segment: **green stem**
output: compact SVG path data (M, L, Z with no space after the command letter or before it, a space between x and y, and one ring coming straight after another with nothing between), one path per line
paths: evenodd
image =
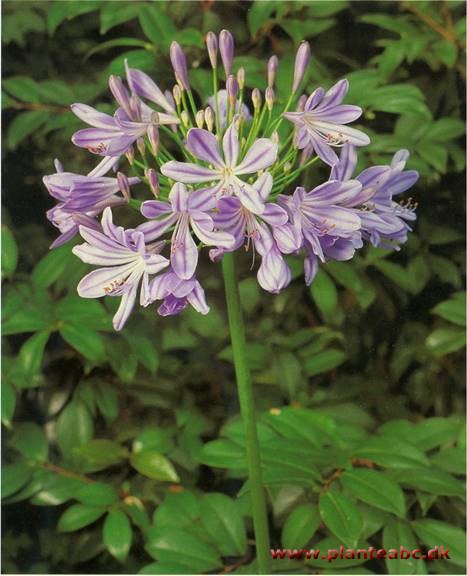
M245 430L247 463L256 546L257 561L260 574L270 574L269 566L270 562L270 547L266 501L261 476L259 440L257 434L253 392L250 372L246 356L246 347L245 330L240 300L233 253L226 253L223 258L222 264L229 322L237 385L241 414Z

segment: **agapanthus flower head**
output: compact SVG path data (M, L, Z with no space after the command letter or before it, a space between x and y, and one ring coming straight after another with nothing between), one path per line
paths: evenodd
M288 98L276 97L275 90L279 60L273 55L267 63L267 87L263 94L257 87L246 85L249 69L234 69L234 38L228 30L222 30L218 37L210 31L206 37L207 54L212 70L213 93L206 102L192 91L188 64L182 47L175 41L171 44L170 57L178 84L160 87L149 75L125 63L125 78L110 76L109 88L117 104L114 114L104 114L85 104L73 104L72 111L91 127L76 132L71 141L104 158L87 176L66 172L57 164L57 172L43 179L48 191L59 202L46 213L61 233L51 247L62 244L80 232L86 242L73 249L82 260L101 267L84 277L77 290L83 297L117 296L123 298L114 320L115 329L121 329L135 304L139 285L141 306L157 304L159 316L176 315L189 305L202 314L209 312L203 288L197 279L198 264L207 246L211 261L216 263L231 251L247 252L261 288L277 294L291 282L292 275L285 256L304 255L305 283L311 283L322 261L350 259L366 240L377 246L396 248L405 241L415 216L412 198L396 203L394 197L414 185L419 174L404 168L409 155L405 149L396 153L390 166L372 166L354 177L358 148L370 144L367 134L347 125L361 117L361 107L342 103L348 91L348 80L341 80L327 91L319 87L309 96L299 93L312 56L308 41L299 44ZM319 159L331 168L329 179L308 190L301 185L301 176ZM135 228L126 230L113 224L111 211L124 204L129 208L137 208ZM225 71L225 81L218 76L218 51ZM102 223L96 219L103 212Z

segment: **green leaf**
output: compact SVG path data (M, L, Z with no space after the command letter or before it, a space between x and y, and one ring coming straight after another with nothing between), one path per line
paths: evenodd
M112 485L101 482L95 482L83 485L76 493L76 499L81 503L90 506L109 506L118 501L119 497L115 489Z
M192 574L193 570L189 566L185 565L175 562L168 561L166 562L154 562L147 565L142 568L137 574L160 575L164 575L175 574L179 575L184 574Z
M123 334L127 339L128 343L139 362L149 370L153 374L156 372L159 365L159 358L157 349L149 337L133 333L129 334Z
M50 35L53 35L58 26L65 20L69 20L73 18L97 9L99 6L99 0L88 0L82 3L68 2L53 2L47 11L47 27Z
M73 455L82 470L86 472L93 472L105 469L111 466L121 463L124 459L128 457L128 451L118 443L110 440L102 439L95 439L74 448Z
M200 452L199 457L200 462L209 466L223 468L246 469L245 453L243 448L232 442L227 440L215 440L204 444Z
M234 501L223 494L217 493L210 493L205 495L201 501L201 519L206 530L220 552L222 556L240 556L245 554L247 547L245 526L241 515Z
M363 442L352 454L357 457L370 460L381 466L389 468L411 468L415 466L428 466L429 462L428 458L419 449L403 440L385 435L380 437L376 436L370 438Z
M333 26L335 22L335 20L331 18L325 19L313 19L307 21L306 35L307 39L316 36L324 32ZM291 36L296 44L300 43L304 36L303 24L302 20L287 18L280 23L281 27Z
M255 1L248 11L247 18L251 35L254 37L263 25L267 24L272 14L277 9L277 5L276 1L266 0Z
M11 384L4 379L1 386L1 418L2 422L6 427L10 427L11 423L14 413L16 405L16 394L15 390Z
M168 493L162 503L156 509L154 513L153 521L156 526L160 527L164 526L174 528L183 528L192 525L195 520L199 517L199 503L196 497L192 492L185 491L177 493Z
M441 62L451 69L456 63L458 54L458 50L456 44L452 42L445 40L440 40L432 45L432 49Z
M32 504L42 506L55 506L60 505L69 500L75 498L81 487L85 485L82 481L75 478L51 473L45 482L44 481L40 490L33 498L31 501Z
M145 49L151 48L153 46L144 41L137 38L131 38L126 37L122 38L118 38L107 41L97 45L86 54L84 60L88 60L91 56L97 53L107 50L111 48L124 46L127 47L137 47ZM117 13L119 12L117 9Z
M175 562L191 568L191 573L200 573L214 571L222 565L221 560L214 547L186 531L175 528L168 528L164 527L159 530L155 530L148 535L146 547L147 552L153 557L163 563L168 562L168 563Z
M392 513L403 518L405 515L405 500L404 495L400 487L394 482L380 472L372 470L358 469L354 469L343 474L340 479L345 489L349 491L354 497L372 506Z
M165 429L154 427L146 427L135 439L133 443L132 449L134 453L150 450L154 450L162 454L165 454L171 450L174 446L172 436L174 435L170 429Z
M60 517L57 526L57 530L60 532L73 532L93 523L105 513L105 508L101 507L93 507L81 504L75 504L68 508Z
M107 33L112 28L122 23L125 23L137 17L141 5L133 3L123 3L119 1L106 1L102 6L100 12L100 34L102 35Z
M465 489L463 484L448 473L442 470L432 468L428 470L425 468L406 468L408 469L392 470L387 472L388 476L397 483L433 494L448 496L455 496L464 497L465 493Z
M22 102L32 102L36 103L39 102L39 90L38 85L34 80L34 79L28 76L15 76L13 77L5 78L2 83L2 87L9 95Z
M63 455L70 458L72 453L73 448L87 443L93 437L93 421L90 413L85 404L81 401L74 399L64 408L59 417L56 425L57 441Z
M96 383L95 390L95 398L99 410L104 417L109 423L114 421L117 417L119 412L118 399L118 393L111 385L104 381L100 381Z
M42 82L38 85L39 95L42 102L67 106L73 103L75 99L74 93L71 87L63 82L58 80L47 80Z
M123 562L126 560L128 553L130 549L133 535L131 525L125 513L120 510L112 510L107 515L103 527L103 541L110 554L115 557L118 561Z
M1 264L2 276L7 278L13 275L16 269L18 260L18 248L12 232L7 226L3 225L1 231Z
M448 152L445 146L441 143L426 141L422 141L417 144L417 152L426 162L435 168L435 170L441 173L445 173L447 168Z
M459 292L455 294L448 300L441 302L433 308L431 309L431 313L435 314L451 322L460 326L466 326L466 292Z
M330 371L343 363L346 359L346 355L344 351L331 348L308 357L304 362L304 368L307 375L312 376Z
M313 410L298 408L286 407L272 412L267 413L262 417L262 421L266 423L284 437L292 441L304 441L312 445L313 447L320 446L326 442L331 443L336 440L335 431L335 422L328 416ZM277 441L273 438L272 442Z
M400 114L410 114L419 115L426 118L431 118L431 113L425 103L423 94L419 88L413 84L394 84L380 87L368 93L364 105L378 111Z
M281 540L283 547L288 548L304 547L311 539L317 530L321 522L318 507L311 504L303 504L296 507L287 518L282 528Z
M378 260L373 262L371 264L382 272L392 281L407 292L415 294L417 290L413 277L410 276L405 268L399 265L389 261Z
M410 430L410 441L420 449L426 451L438 446L452 442L455 442L462 427L462 422L454 418L448 418L435 417L428 418L416 424L414 428Z
M450 555L450 562L465 569L466 561L466 533L460 528L451 524L437 520L425 519L420 519L412 521L411 525L421 542L427 546L431 547L444 545L445 549L449 548L451 550Z
M324 320L327 321L335 315L335 311L337 307L338 301L337 291L334 283L321 267L310 288L313 299L319 310Z
M345 550L344 558L335 557L331 563L328 558L328 554L333 550L338 554L340 548L343 544L342 541L333 536L329 536L316 543L313 548L321 551L317 558L305 560L305 566L310 567L314 570L319 569L330 570L332 573L341 574L351 573L362 574L362 569L358 570L356 567L367 562L369 556L368 552L359 554L357 550ZM369 549L369 543L365 541L360 541L357 549Z
M466 467L466 454L465 447L458 446L456 447L450 447L438 452L431 457L431 462L436 466L454 474L465 475Z
M20 452L26 459L41 462L46 462L48 455L48 444L43 431L38 425L32 422L24 422L15 426L13 434L8 444Z
M158 452L151 450L141 452L132 454L130 460L131 465L140 473L152 479L165 482L180 482L179 478L172 464L168 459Z
M15 493L23 487L29 480L33 471L26 463L16 463L14 464L9 464L2 466L1 473L1 495L3 499Z
M321 494L319 501L319 508L321 517L324 523L330 531L350 548L356 548L363 526L363 521L360 512L354 503L346 496L336 491L329 490Z
M456 351L466 346L466 334L464 329L451 327L453 328L442 328L434 330L426 339L426 346L432 351L435 356L443 356Z
M401 543L404 548L411 550L418 548L418 543L408 523L398 519L388 519L388 521L383 530L383 548L387 551L392 549L400 550ZM410 557L406 559L386 559L386 566L389 574L418 574L418 568L421 561Z
M165 51L168 51L171 42L176 35L177 31L175 25L167 14L161 9L161 5L153 3L152 4L141 7L139 11L139 21L144 33L151 42L156 46L162 46Z
M57 318L68 324L72 324L76 323L85 326L90 329L101 330L108 330L113 329L109 315L99 301L91 299L82 298L76 295L69 295L59 300L56 305L55 312Z
M442 142L457 138L465 133L465 125L463 121L456 118L446 117L430 124L425 135L426 139Z
M104 361L105 357L105 347L102 337L95 331L91 329L85 324L71 323L66 323L60 328L60 333L66 342L74 348L88 360L96 364Z
M39 288L47 288L57 280L61 275L70 259L74 258L69 245L65 245L48 252L48 253L34 268L31 278L34 285Z
M51 116L51 113L46 111L33 110L19 113L9 125L6 140L8 149L13 150L25 139L46 123Z
M45 348L50 336L50 332L47 330L43 331L37 332L26 341L21 348L18 357L18 364L21 368L26 376L27 380L34 380L34 378L41 370L43 356Z

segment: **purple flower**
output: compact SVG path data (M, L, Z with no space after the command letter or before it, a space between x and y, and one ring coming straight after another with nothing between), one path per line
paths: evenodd
M206 302L204 290L199 282L195 277L187 279L182 279L171 270L158 276L150 283L149 292L149 301L150 303L156 300L164 300L158 309L158 313L162 316L175 315L180 313L186 308L188 304L191 304L195 310L206 316L209 311L209 307Z
M323 262L330 258L341 260L346 260L352 257L356 248L361 247L361 221L356 211L345 206L358 203L362 193L362 184L354 179L342 183L336 180L331 180L308 192L302 187L297 187L292 196L279 196L279 203L287 209L296 232L302 236L302 244L307 254L305 262L305 281L310 284L317 269L317 258Z
M125 60L126 78L131 91L142 98L149 100L159 106L169 114L174 114L175 110L173 105L156 84L149 76L140 70L129 67L127 60Z
M141 282L140 299L140 304L144 305L148 302L149 294L149 275L155 274L169 265L169 260L157 253L161 248L161 244L151 247L146 246L143 233L132 229L126 230L113 224L111 208L105 208L102 219L102 232L80 225L80 234L86 242L73 248L73 252L84 262L104 267L95 270L86 275L80 282L77 289L80 296L86 298L98 298L106 295L122 297L121 303L113 319L113 325L116 331L122 329L134 306L138 287Z
M220 32L219 37L219 48L223 65L225 72L226 78L231 74L234 52L234 40L232 34L228 31L224 29Z
M44 177L43 181L51 196L59 200L58 204L47 211L47 218L60 230L61 234L52 244L51 249L64 244L76 235L80 223L92 227L99 227L94 218L109 206L116 206L128 203L127 199L118 194L121 189L121 183L118 178L114 178L94 175L104 173L108 170L110 165L106 158L97 167L86 176L63 171L60 163L56 162L58 172ZM127 184L132 185L138 183L140 178L129 178ZM112 164L116 160L112 158Z
M233 235L235 239L234 250L246 243L247 248L252 243L253 247L260 255L262 259L257 276L260 285L267 291L277 293L289 283L291 278L291 273L283 258L282 253L291 253L299 249L301 245L301 240L288 220L288 215L285 209L274 203L267 203L263 212L259 217L244 207L237 197L224 197L219 200L217 205L218 211L213 217L216 224L222 229ZM273 183L272 175L265 173L253 185L265 202L271 191ZM215 260L222 256L225 250L221 249L211 250L210 257Z
M261 214L265 210L264 202L256 189L250 184L241 180L240 176L256 173L269 167L276 161L278 146L267 138L261 138L256 140L247 152L243 160L239 162L240 148L237 129L234 121L227 130L223 138L223 155L221 154L216 136L206 130L194 128L189 131L187 137L187 148L195 157L209 164L210 168L195 164L172 161L165 163L161 168L161 172L166 176L178 182L191 183L218 182L213 187L208 189L213 195L236 195L247 209L257 214Z
M295 62L293 83L292 92L295 93L300 85L302 81L307 68L311 58L311 53L310 44L306 41L302 41L297 51Z
M214 223L211 217L207 212L215 207L215 200L209 191L201 191L189 192L184 184L177 183L172 187L169 197L169 202L154 200L144 202L141 207L141 212L145 217L157 219L139 226L138 230L143 232L147 241L159 238L165 231L174 226L171 243L171 264L174 271L181 279L188 280L192 278L195 272L198 260L198 248L191 235L191 230L200 241L209 246L219 246L231 249L234 243L234 239L230 234L214 230Z
M363 237L368 240L375 246L398 249L397 244L407 241L407 234L411 229L407 222L417 219L414 211L416 207L411 198L407 202L397 203L393 200L393 196L403 193L415 184L419 177L418 171L404 169L410 153L406 150L399 150L394 156L390 166L374 166L364 170L356 178L362 185L362 191L357 201L347 206L360 206L359 216L361 220ZM343 147L339 162L333 168L331 172L331 178L346 181L352 177L357 163L357 155L354 147L348 144Z
M297 125L296 145L300 149L312 147L316 154L326 163L331 166L338 162L338 157L331 146L341 146L347 142L356 146L367 146L370 142L368 136L362 132L345 125L360 117L362 113L361 107L341 104L348 91L348 81L344 79L338 82L329 90L325 93L321 87L317 89L308 97L303 112L288 112L284 114L286 118Z
M98 111L91 107L84 104L74 104L70 107L76 116L93 127L77 131L72 137L72 142L76 145L87 149L94 154L117 157L125 153L132 144L139 138L145 136L150 126L164 124L179 124L179 120L173 113L173 108L154 83L145 75L141 72L127 68L129 83L145 96L156 101L159 105L171 113L156 112L140 100L135 93L130 97L121 80L112 76L109 83L113 94L120 106L113 116Z
M173 69L174 69L176 78L177 80L186 91L190 90L190 86L188 76L188 71L187 67L186 60L183 50L177 42L173 41L170 47L170 57Z
M221 128L225 128L227 124L227 109L228 95L227 90L223 89L218 91L218 96L219 118ZM240 103L237 101L235 108L235 114L241 114L245 120L251 120L251 114L249 109L245 103L243 103L240 110ZM210 96L207 101L208 104L214 112L216 108L215 96Z

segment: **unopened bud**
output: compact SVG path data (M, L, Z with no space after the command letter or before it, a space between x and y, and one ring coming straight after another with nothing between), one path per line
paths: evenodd
M125 155L130 165L133 165L134 161L134 150L133 146L130 146L125 153Z
M238 69L237 76L237 80L240 91L241 90L244 88L245 82L245 69L242 67Z
M217 69L217 64L218 44L216 35L211 31L206 34L206 44L211 65L213 69Z
M160 187L159 183L159 179L157 173L153 168L150 168L145 170L145 175L148 181L149 186L151 191L156 198L159 196Z
M151 150L154 156L158 155L160 148L160 136L158 127L153 124L149 124L147 131L147 135L151 146Z
M131 119L132 111L130 105L130 97L128 91L122 81L120 77L111 75L109 79L109 87L115 99L119 105Z
M138 138L136 142L137 148L140 154L144 157L146 153L146 150L144 138L140 138L142 137Z
M190 90L190 85L188 77L188 72L185 55L181 47L177 42L173 41L170 47L170 58L177 80L186 91Z
M181 119L184 126L184 127L188 127L190 123L190 121L188 113L184 110L181 113Z
M128 179L126 175L118 171L117 176L117 180L119 188L126 201L129 202L131 196L130 195L130 188Z
M311 56L311 51L309 43L307 41L303 41L300 45L297 51L295 62L294 75L292 91L294 93L296 92L303 78L309 63Z
M234 75L229 75L226 82L226 87L227 93L231 104L232 106L235 102L238 92L238 83Z
M279 135L277 131L275 131L271 134L270 138L273 143L278 144L279 142Z
M260 90L258 88L254 88L252 92L252 99L253 105L255 110L259 110L261 106L262 102L262 98Z
M305 105L307 98L307 97L304 93L299 99L297 103L296 111L299 112L300 112L304 111Z
M213 130L215 117L212 108L209 106L205 108L204 117L206 124L207 128L210 132Z
M269 86L266 88L265 95L265 99L268 110L271 111L273 107L275 96L274 90L270 87Z
M134 93L130 98L129 107L130 105L131 114L131 118L136 121L139 121L141 118L141 100Z
M267 75L268 87L273 87L274 85L276 74L278 67L279 60L278 60L277 56L273 55L269 59L267 67Z
M174 86L172 91L174 100L177 106L179 106L181 102L181 92L180 88L178 84L174 85Z
M222 61L226 76L227 78L231 73L232 65L233 61L234 47L234 40L232 34L226 30L221 30L219 37L219 47L221 55Z
M283 169L284 173L286 173L290 172L292 166L290 162L286 162L284 165Z
M204 110L200 110L196 112L195 121L198 128L203 128L205 118L204 117Z

